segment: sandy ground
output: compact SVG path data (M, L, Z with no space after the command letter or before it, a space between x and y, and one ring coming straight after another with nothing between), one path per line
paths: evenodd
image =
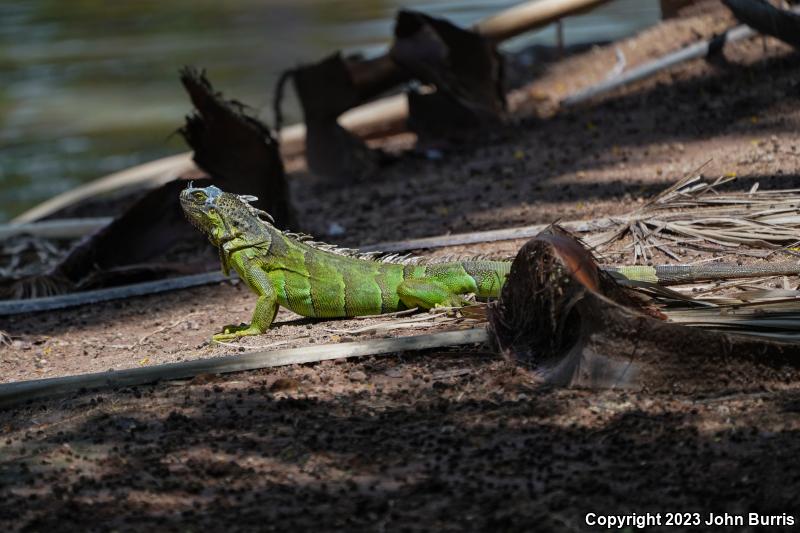
M0 520L6 530L48 531L173 530L209 530L488 531L583 531L585 513L756 512L778 515L796 512L798 481L796 465L800 396L797 390L766 390L755 394L699 397L540 389L516 368L487 353L440 352L337 364L331 363L144 387L39 404L0 415L3 432Z
M533 377L480 348L293 367L82 395L0 411L0 525L11 530L235 529L431 530L583 530L585 513L686 511L796 513L799 389L784 383L762 383L760 391L714 397L542 389ZM555 112L554 101L605 77L617 61L614 46L598 48L552 66L536 82L511 96L519 119L473 144L440 146L441 159L410 151L365 183L323 192L302 171L294 174L293 195L306 230L324 238L333 222L346 229L336 240L346 245L620 214L704 163L706 177L736 173L741 189L800 187L800 55L772 39L758 39L726 46L724 58L693 61L579 108ZM282 311L277 329L235 347L209 345L209 336L224 324L248 321L255 300L243 285L224 284L52 313L0 319L0 329L12 335L12 345L0 347L0 382L133 367L268 348L288 347L361 338L342 332L389 319L310 321ZM721 8L708 7L687 18L669 21L619 44L629 67L730 26L732 20ZM512 241L443 250L437 253L512 255L521 243ZM404 147L409 139L399 137L388 146Z

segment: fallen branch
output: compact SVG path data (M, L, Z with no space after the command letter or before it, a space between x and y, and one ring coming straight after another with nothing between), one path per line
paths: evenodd
M202 374L218 374L297 364L306 364L327 360L414 351L453 346L484 343L488 337L484 327L465 330L443 332L417 336L369 340L364 342L340 343L271 351L265 351L115 371L26 381L0 385L0 407L6 407L23 402L67 394L90 389L129 387L162 381L188 378Z
M121 286L39 298L0 301L0 316L3 316L67 308L86 304L97 303L117 299L153 294L221 282L227 279L220 271L205 273Z
M561 106L568 107L583 103L596 97L605 94L629 84L646 78L680 63L708 55L709 51L716 38L696 43L678 51L670 53L655 60L643 64L619 75L602 81L592 86L582 89L560 101ZM741 25L728 30L724 35L725 42L735 42L753 36L756 32L747 26Z
M359 248L365 252L379 251L384 252L405 252L415 250L439 248L452 246L528 238L535 236L549 226L549 224L539 224L527 226L444 235L397 241L382 242ZM613 222L607 217L582 221L567 221L559 223L564 227L574 231L586 231L593 226L605 227Z
M86 184L64 192L26 211L11 221L15 223L25 223L32 222L50 215L68 206L101 194L146 182L152 188L166 183L185 173L196 169L192 159L191 151L156 160L111 174Z
M609 1L607 0L541 0L532 2L527 2L514 6L475 24L473 28L476 32L498 42L515 36L532 29L544 26L568 16L583 13Z
M69 239L82 237L106 226L113 221L113 217L96 217L92 218L55 219L36 222L4 224L0 226L0 241L16 235L25 234L37 237L57 239Z

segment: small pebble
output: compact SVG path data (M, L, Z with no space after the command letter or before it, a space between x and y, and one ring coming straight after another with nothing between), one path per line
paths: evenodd
M360 382L365 381L367 378L366 374L362 371L357 370L349 373L349 378L351 381Z

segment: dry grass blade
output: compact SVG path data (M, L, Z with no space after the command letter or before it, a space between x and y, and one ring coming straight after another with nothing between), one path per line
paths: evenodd
M698 249L749 255L757 251L786 250L798 241L797 236L800 232L800 189L764 190L754 186L747 190L738 192L719 192L719 187L734 181L736 177L726 176L707 182L698 174L704 165L648 201L628 215L611 220L611 226L603 228L601 232L585 238L588 245L602 253L613 243L625 238L630 238L634 262L639 263L652 259L653 248L678 261L678 256L669 246L677 245Z
M800 340L800 291L782 288L765 288L754 286L753 280L741 281L728 282L718 286L720 290L740 289L739 293L718 297L704 295L710 293L716 288L704 288L700 297L692 298L685 294L643 282L630 285L650 298L670 321L688 326L719 330L732 333L786 340ZM775 276L756 281L775 280Z

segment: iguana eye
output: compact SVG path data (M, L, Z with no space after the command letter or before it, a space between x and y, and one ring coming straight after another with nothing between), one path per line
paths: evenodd
M202 191L198 190L199 191L194 191L192 194L194 198L195 199L199 201L205 201L207 197L206 193Z

